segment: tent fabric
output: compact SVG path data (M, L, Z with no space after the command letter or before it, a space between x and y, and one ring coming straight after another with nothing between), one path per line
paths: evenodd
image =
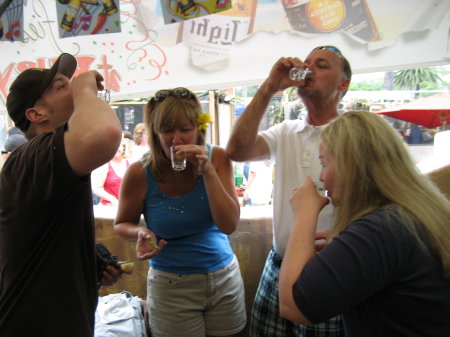
M434 128L450 124L450 93L441 93L425 97L403 104L378 111L377 113L423 126L427 128Z
M412 68L449 63L450 1L446 0L361 0L370 13L370 21L354 18L353 22L359 22L358 26L347 25L345 32L339 28L331 32L314 33L292 29L290 23L286 20L287 12L282 1L259 0L254 12L226 17L225 12L179 23L164 24L159 0L133 1L115 1L120 7L120 19L121 31L116 33L60 38L58 32L58 22L55 4L44 6L43 1L25 1L23 41L0 41L0 112L5 111L4 103L11 83L17 74L30 67L49 67L61 52L71 53L77 58L78 66L76 74L91 69L99 71L104 78L106 87L111 90L111 99L116 100L149 96L159 89L183 86L193 90L200 90L258 84L268 75L272 66L280 57L295 56L303 59L317 45L335 45L346 55L352 66L354 74ZM377 39L365 41L351 32L368 25L376 25ZM351 6L355 1L343 0L338 3ZM239 5L251 0L234 0ZM319 9L310 15L320 14ZM301 1L302 6L310 1Z

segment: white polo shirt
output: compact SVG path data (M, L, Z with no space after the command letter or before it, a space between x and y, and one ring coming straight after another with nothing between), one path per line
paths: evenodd
M319 158L320 131L325 126L312 126L303 120L288 120L274 126L265 131L259 133L266 142L269 148L271 161L275 161L275 173L273 207L273 245L277 253L283 256L286 249L293 222L293 213L289 202L289 198L293 190L304 183L307 176L311 176L315 182L318 182L321 169ZM333 226L333 207L330 202L319 214L319 218L317 232L328 230Z

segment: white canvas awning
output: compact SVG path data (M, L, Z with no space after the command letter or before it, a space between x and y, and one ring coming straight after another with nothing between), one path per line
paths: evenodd
M347 21L352 5L367 6L366 19L360 20L355 15L346 32L338 29L329 33L314 33L291 29L293 24L287 20L286 1L260 0L253 14L238 16L211 15L193 20L165 25L156 0L130 1L115 1L120 4L120 22L121 32L108 34L60 38L59 26L55 1L25 0L24 23L24 38L22 42L0 41L0 112L5 110L4 104L9 86L18 73L29 67L50 66L53 60L62 52L71 53L77 57L80 72L90 69L98 70L104 76L106 85L111 91L113 100L147 96L159 89L184 86L194 90L219 88L260 83L268 74L274 62L281 56L297 56L303 59L315 46L329 44L337 46L349 60L355 74L446 64L450 64L449 38L450 20L450 0L369 0L365 1L329 0L335 6L346 6L347 12L341 13ZM349 33L369 24L377 34L377 38L367 41ZM232 4L247 3L251 0L234 0ZM296 1L304 7L310 1ZM321 12L317 10L310 15Z

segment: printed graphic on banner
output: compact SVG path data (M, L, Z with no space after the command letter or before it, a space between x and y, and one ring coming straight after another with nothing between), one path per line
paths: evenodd
M0 4L0 41L23 41L23 0L3 0Z
M344 31L353 35L365 41L376 41L380 39L377 28L365 0L282 0L285 11L292 29L303 32L315 34L328 33L336 31Z
M235 42L244 39L253 32L253 25L256 8L258 0L232 0L233 8L228 11L207 17L200 18L187 21L181 24L179 31L179 35L178 42L182 42L186 44L190 47L192 60L193 64L206 70L222 69L224 66L223 62L228 60L231 48Z
M119 0L57 0L57 18L59 26L59 34L60 38L88 35L113 33L121 31L120 20Z
M223 12L232 8L232 0L160 0L160 2L165 24L180 22L187 20L201 17L207 15Z

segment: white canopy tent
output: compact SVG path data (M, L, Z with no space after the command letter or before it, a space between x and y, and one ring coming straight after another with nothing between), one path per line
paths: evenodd
M282 0L260 0L253 15L239 21L241 31L236 32L232 22L237 22L236 16L226 20L223 15L215 14L196 19L209 25L203 32L204 36L189 36L189 32L194 32L192 20L165 25L156 0L115 1L120 4L120 20L121 32L117 33L60 38L55 0L24 0L24 10L23 41L0 41L0 112L6 110L4 104L10 84L16 75L28 67L49 66L61 52L69 52L76 56L79 64L78 72L94 68L103 74L113 100L149 96L158 89L182 86L195 90L219 88L260 83L268 74L274 62L281 56L297 56L303 59L314 46L331 44L338 47L349 60L355 74L437 65L450 64L449 36L450 22L450 0L355 0L328 0L328 3L344 6L367 5L371 21L380 37L368 42L346 32L337 30L330 33L313 34L291 29ZM238 2L251 0L233 0L233 5ZM298 4L310 1L296 0Z

